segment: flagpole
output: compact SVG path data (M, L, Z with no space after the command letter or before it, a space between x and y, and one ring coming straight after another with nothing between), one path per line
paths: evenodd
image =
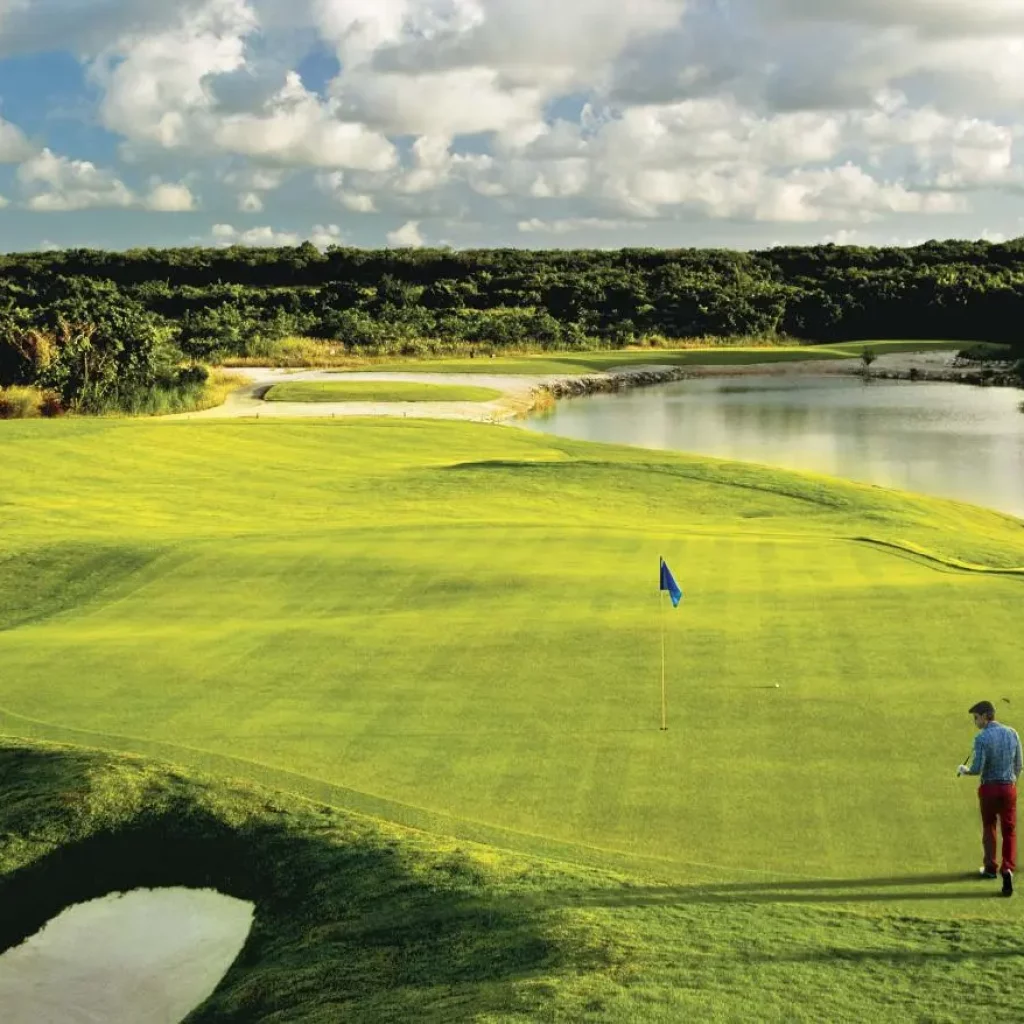
M661 630L661 672L662 694L662 722L661 731L668 731L667 716L667 703L665 643L665 592L661 591L659 595Z

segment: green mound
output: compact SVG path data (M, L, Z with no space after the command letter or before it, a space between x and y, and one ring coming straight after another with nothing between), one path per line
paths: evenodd
M955 873L978 863L975 796L951 771L972 738L965 709L982 696L997 700L1013 725L1024 658L1018 636L1024 567L1024 525L1018 520L962 505L747 465L565 440L485 425L368 421L330 423L141 423L60 421L3 425L4 481L0 542L9 561L36 560L20 577L18 623L0 633L3 727L7 732L137 752L268 783L393 821L524 851L692 884L804 877L812 881ZM123 566L109 592L48 612L69 572L47 554L56 543L83 550L112 541L126 550L160 550L155 562ZM670 732L660 733L660 622L655 570L664 554L688 594L683 608L666 616ZM997 901L969 902L955 895L926 904L936 916L1018 914Z
M340 381L336 382L295 382L276 385L266 393L265 400L275 402L319 402L323 403L358 402L386 403L405 402L489 402L501 397L501 392L492 389L469 386L455 386L392 382L371 383L367 382Z
M523 857L404 829L237 782L225 782L148 762L52 746L8 741L0 745L0 905L0 951L19 943L67 905L137 887L206 886L256 903L256 923L244 950L211 998L188 1018L192 1024L285 1020L310 1022L629 1021L957 1021L967 1008L981 1019L1014 1021L1024 1014L1016 919L974 925L879 913L895 895L923 908L943 889L972 908L982 899L977 882L912 873L826 884L751 880L707 886L670 885Z

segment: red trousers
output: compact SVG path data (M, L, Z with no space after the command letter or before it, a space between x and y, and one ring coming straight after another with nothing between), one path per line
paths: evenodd
M983 831L984 865L985 871L997 872L996 850L997 846L997 836L996 825L998 820L1001 826L1002 838L1002 860L998 867L999 873L1014 872L1016 864L1016 817L1017 797L1016 786L1012 783L991 783L980 785L979 794Z

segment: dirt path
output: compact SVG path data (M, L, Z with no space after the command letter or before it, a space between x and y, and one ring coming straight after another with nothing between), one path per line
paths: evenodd
M379 417L407 417L498 422L526 412L535 402L534 392L544 384L561 378L552 377L496 376L468 374L388 373L365 372L343 374L338 371L247 368L236 370L226 369L222 372L239 375L250 382L229 395L224 405L201 412L175 415L168 419L291 418ZM364 402L313 403L297 402L265 402L262 397L272 385L284 382L312 382L337 381L344 378L367 382L394 382L463 385L489 388L501 392L501 397L489 402L416 402L394 403Z

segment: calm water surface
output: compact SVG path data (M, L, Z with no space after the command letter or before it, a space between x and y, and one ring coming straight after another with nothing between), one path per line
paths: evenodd
M559 401L553 409L530 418L527 425L540 431L579 439L675 450L817 472L885 486L963 500L1024 517L1024 414L1020 410L1024 391L1007 388L979 388L960 384L907 382L795 374L791 376L704 378L611 394Z

